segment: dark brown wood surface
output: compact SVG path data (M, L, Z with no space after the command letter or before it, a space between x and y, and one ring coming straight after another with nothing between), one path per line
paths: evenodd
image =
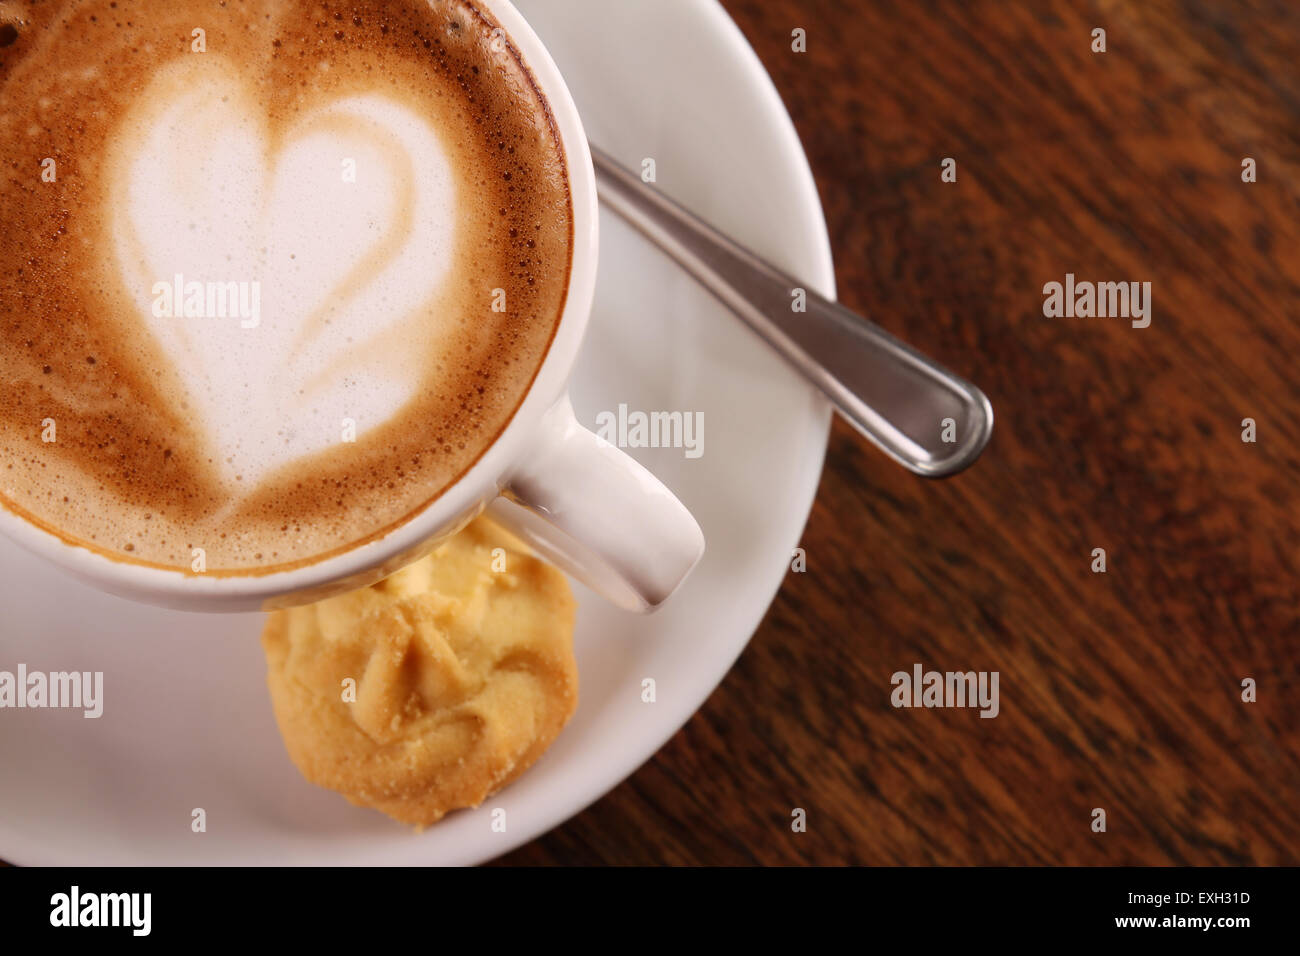
M993 443L973 471L939 484L910 477L837 421L815 507L804 536L808 571L790 576L742 659L693 720L633 778L572 821L503 859L502 863L1300 864L1300 494L1300 5L1292 2L1139 2L727 0L726 4L773 77L803 139L827 211L841 299L985 387L998 411ZM971 710L907 710L890 707L890 674L919 662L929 669L999 671L1001 714L984 720ZM1136 330L1124 319L1043 317L1043 285L1069 273L1092 281L1151 281L1152 325ZM807 809L807 833L791 832L792 808ZM942 158L957 160L957 182L941 183ZM1092 573L1092 549L1106 549L1107 573ZM793 28L807 31L807 53L791 52ZM1093 28L1106 29L1107 52L1091 52ZM1242 182L1243 158L1257 161L1257 183ZM1242 702L1242 679L1257 681L1257 702ZM1243 418L1257 422L1257 442L1242 442ZM1106 810L1107 832L1092 831L1093 808Z

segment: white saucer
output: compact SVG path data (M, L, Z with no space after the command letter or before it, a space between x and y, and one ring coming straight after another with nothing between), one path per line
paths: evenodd
M630 449L686 503L705 530L708 553L683 588L658 614L643 618L615 610L580 587L577 644L582 700L575 718L540 763L478 810L456 813L419 835L303 781L283 750L266 695L259 615L190 615L136 605L89 590L0 538L0 669L104 671L104 714L99 720L60 710L0 710L0 856L18 864L469 864L495 857L554 827L610 790L650 757L703 703L745 646L779 587L811 507L826 446L830 409L747 330L622 223L602 212L601 265L593 320L574 384L574 407L589 427L603 409L704 412L703 456L688 460L681 449ZM817 193L789 118L757 58L720 6L706 0L618 0L518 0L569 82L591 138L630 165L654 158L659 187L826 294L834 292L830 252ZM506 808L506 833L492 830L493 808ZM206 833L191 832L193 809L206 811ZM641 700L645 678L655 680L656 703Z

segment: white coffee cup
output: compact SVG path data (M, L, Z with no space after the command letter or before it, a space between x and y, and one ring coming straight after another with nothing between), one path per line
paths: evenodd
M589 319L595 283L598 247L597 192L586 137L573 100L550 55L509 0L474 0L495 17L528 66L553 113L566 157L573 208L574 245L566 302L549 351L515 417L469 471L415 516L383 537L303 567L264 575L227 575L187 573L125 562L66 542L0 507L0 531L84 580L110 593L162 606L201 611L249 611L305 603L374 583L422 556L487 508L543 555L621 607L645 612L663 602L703 555L703 532L684 506L647 469L579 424L568 399L568 381Z

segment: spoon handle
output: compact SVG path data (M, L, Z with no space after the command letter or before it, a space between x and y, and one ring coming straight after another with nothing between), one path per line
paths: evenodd
M913 349L872 322L823 297L752 253L643 182L594 145L591 149L600 200L656 244L788 360L809 381L820 389L849 423L899 464L924 477L944 477L964 469L978 457L990 438L993 421L992 405L981 390ZM805 312L794 312L796 290L803 290Z

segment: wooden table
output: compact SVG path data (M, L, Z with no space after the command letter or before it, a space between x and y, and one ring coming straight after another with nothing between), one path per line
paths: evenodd
M842 300L983 386L998 410L993 444L971 472L937 484L905 474L837 421L804 546L808 571L791 574L747 651L697 716L632 779L569 823L503 859L502 863L1267 864L1300 863L1300 494L1300 5L1290 2L1138 2L726 0L795 118L826 207ZM894 709L889 675L917 664L941 671L998 671L1001 713L991 720L970 709ZM1151 320L1045 317L1043 286L1069 273L1084 281L1151 281ZM807 810L807 832L791 832L793 808ZM791 52L792 29L806 30L807 53ZM956 159L957 182L941 182L943 158ZM1258 441L1243 443L1243 418L1255 419ZM1242 182L1244 158L1256 160L1257 182ZM1105 548L1106 573L1093 572L1093 548ZM1106 53L1091 51L1096 27L1106 29ZM1094 808L1106 810L1106 832L1093 832ZM1257 700L1243 702L1243 679L1256 681Z

